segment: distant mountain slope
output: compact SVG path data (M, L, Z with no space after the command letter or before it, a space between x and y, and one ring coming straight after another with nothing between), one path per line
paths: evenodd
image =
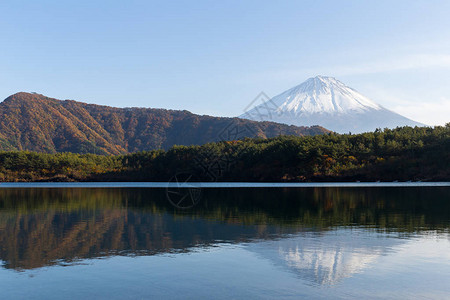
M394 128L400 126L423 126L425 125L414 121L400 115L383 107L332 77L319 76L308 79L303 83L280 94L274 97L265 103L257 106L240 117L245 118L250 117L255 120L280 122L286 124L300 126L306 126L319 125L331 130L341 133L357 133L373 131L377 128ZM258 112L267 110L268 109L273 111L269 114L262 114Z
M53 153L58 152L90 153L105 154L116 154L163 148L167 149L174 145L197 145L220 140L231 140L243 137L272 137L280 135L294 135L299 136L321 134L329 131L321 127L302 127L290 126L269 122L258 122L233 118L226 118L196 115L186 111L140 108L117 108L83 103L70 100L63 101L36 94L25 93L21 92L13 95L4 100L0 105L0 150L24 150Z

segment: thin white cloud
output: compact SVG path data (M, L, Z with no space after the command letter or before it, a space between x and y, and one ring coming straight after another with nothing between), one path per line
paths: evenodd
M431 126L438 125L444 125L450 121L450 98L442 97L430 97L434 100L423 100L424 97L421 97L407 90L403 90L398 88L389 88L370 85L364 85L364 90L363 94L368 95L378 103L382 104L384 107L411 119Z
M391 59L380 61L364 63L352 66L337 66L336 68L332 68L334 74L343 76L350 75L357 75L381 73L408 70L430 68L450 68L450 55L435 55L424 54L420 55L410 55L399 58Z
M419 69L435 68L450 69L450 54L417 54L415 55L408 55L400 57L380 59L371 61L355 63L356 64L320 66L312 68L302 68L278 70L265 72L259 72L246 78L251 81L292 81L293 78L300 79L318 75L341 76L364 75Z
M450 99L445 98L432 102L416 102L405 104L405 103L396 105L392 107L393 110L407 117L425 124L432 125L444 125L450 122Z

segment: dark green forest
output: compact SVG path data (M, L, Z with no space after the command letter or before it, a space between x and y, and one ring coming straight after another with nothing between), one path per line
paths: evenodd
M247 138L240 140L209 143L199 146L174 146L168 150L155 150L115 156L65 153L50 154L31 152L0 152L0 181L167 181L177 174L183 173L192 180L205 181L272 181L276 182L329 181L419 181L450 181L450 122L446 126L426 127L403 127L360 134L338 134L332 133L313 136L281 136L273 138Z

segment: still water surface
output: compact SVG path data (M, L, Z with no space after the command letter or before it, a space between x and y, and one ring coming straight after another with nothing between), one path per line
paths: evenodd
M440 186L390 187L339 187L203 188L197 205L189 209L180 210L170 204L165 188L78 188L0 188L0 299L40 298L45 299L143 299L154 298L187 299L210 298L218 299L241 298L267 299L332 298L369 298L396 299L417 298L448 299L450 292L450 187Z

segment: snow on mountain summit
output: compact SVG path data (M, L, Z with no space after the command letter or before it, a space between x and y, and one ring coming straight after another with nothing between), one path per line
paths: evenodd
M382 107L362 95L356 91L346 86L346 85L332 77L318 76L310 79L297 86L288 90L272 99L272 102L276 104L279 112L290 111L296 113L343 113L351 111L356 111L360 112L372 109L378 110Z
M250 109L239 117L261 121L271 121L299 126L309 126L318 125L340 133L373 131L377 128L394 128L398 126L424 126L418 123L389 110L376 103L333 77L318 76L308 79L304 82Z

